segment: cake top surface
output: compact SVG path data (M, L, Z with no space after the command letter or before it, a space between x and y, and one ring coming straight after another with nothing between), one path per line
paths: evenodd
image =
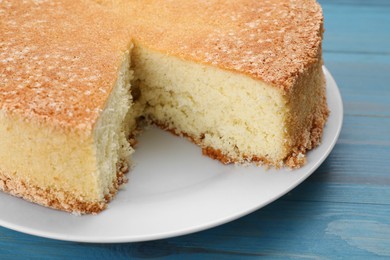
M57 125L84 130L92 129L105 104L116 79L119 65L132 40L149 48L185 59L207 64L262 80L286 91L291 88L297 75L311 63L318 61L322 35L322 12L315 0L268 0L264 1L250 0L191 0L186 1L164 0L84 0L80 1L68 0L26 0L20 1L0 0L0 109L19 114L26 118L37 118L50 121Z
M130 41L128 34L112 14L99 6L87 4L83 1L69 1L29 0L25 1L3 0L0 4L0 109L19 115L26 119L37 119L50 122L56 126L90 132L103 108L116 79L118 68L122 59L122 55Z

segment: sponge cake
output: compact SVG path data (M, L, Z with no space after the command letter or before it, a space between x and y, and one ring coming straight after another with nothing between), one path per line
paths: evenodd
M321 46L323 29L323 19L320 6L313 0L269 1L242 0L238 1L169 1L163 0L141 1L134 0L122 1L62 1L0 1L0 157L0 190L45 206L77 213L96 213L104 209L125 179L124 173L131 164L129 158L133 150L128 139L135 131L140 117L177 134L187 137L203 149L203 153L224 163L239 163L256 162L278 167L301 167L305 161L305 153L319 144L328 112L325 95L325 84L322 68Z

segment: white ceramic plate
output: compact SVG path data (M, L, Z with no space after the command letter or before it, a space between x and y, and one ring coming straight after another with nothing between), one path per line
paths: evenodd
M326 158L336 143L342 125L343 115L342 100L337 85L329 72L324 68L327 81L327 95L331 114L325 129L322 144L308 154L308 163L300 169L292 171L287 169L277 170L251 166L246 167L233 165L225 166L220 163L202 155L200 149L186 140L155 128L146 131L141 137L134 158L137 166L129 173L129 182L110 204L108 209L97 215L78 216L42 207L0 192L0 225L22 232L39 236L63 240L85 242L126 242L141 241L165 238L186 234L210 228L231 221L254 211L272 202L288 192L307 178Z

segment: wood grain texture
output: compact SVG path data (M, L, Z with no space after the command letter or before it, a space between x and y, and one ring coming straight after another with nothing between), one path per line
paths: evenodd
M86 259L109 258L122 259L137 258L202 259L219 258L223 259L266 256L275 259L370 259L378 257L390 258L390 80L390 1L384 0L369 1L357 0L322 0L321 3L324 9L326 30L324 45L324 57L326 65L336 79L343 97L345 109L345 119L339 141L327 160L314 174L298 187L277 201L243 218L210 230L176 238L140 243L116 244L83 244L57 241L27 235L0 227L0 259L82 258Z

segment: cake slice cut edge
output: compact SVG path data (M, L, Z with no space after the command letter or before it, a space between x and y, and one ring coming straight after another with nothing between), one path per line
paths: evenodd
M118 77L110 95L92 131L87 132L77 131L73 129L59 128L54 124L37 120L26 120L16 115L0 112L0 134L3 138L0 141L0 189L8 193L45 206L75 213L97 213L104 209L117 191L120 185L126 182L125 174L131 166L129 159L134 150L130 147L127 135L130 130L125 118L131 107L130 82L132 75L130 68L130 50L123 54L123 60L118 72Z
M253 162L279 168L285 166L292 168L298 168L305 164L305 153L319 144L322 135L322 131L329 113L326 102L326 84L322 68L322 61L320 53L317 62L308 65L304 71L293 78L292 86L286 90L244 74L222 69L206 64L202 64L171 55L142 44L138 43L133 50L134 70L135 77L141 90L141 99L145 106L145 116L161 128L166 129L177 135L186 137L201 147L203 154L225 163L236 163L240 164Z

